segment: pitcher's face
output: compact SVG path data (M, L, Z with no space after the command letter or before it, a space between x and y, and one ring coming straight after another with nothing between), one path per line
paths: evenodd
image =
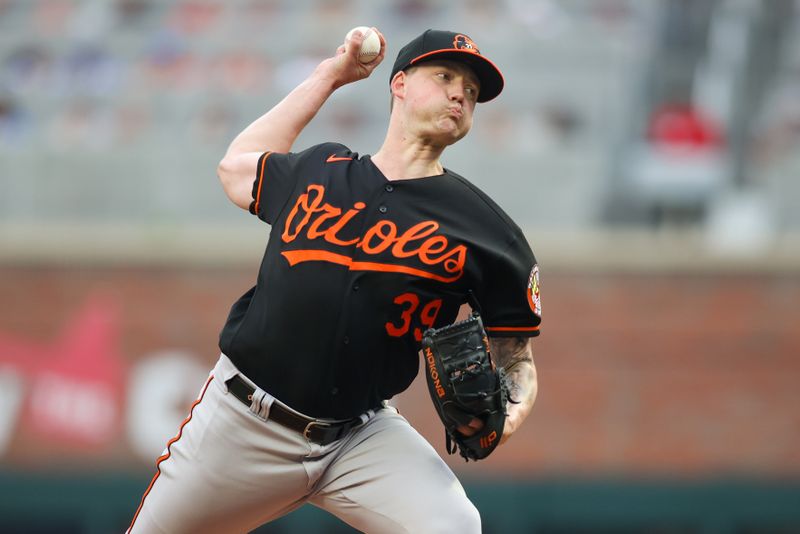
M463 138L470 130L480 87L479 79L470 68L461 62L446 60L432 60L409 69L406 73L405 92L406 128L413 134L449 145Z

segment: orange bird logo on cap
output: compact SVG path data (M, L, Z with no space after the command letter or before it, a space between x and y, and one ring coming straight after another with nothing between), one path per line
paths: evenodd
M454 38L453 47L457 49L471 52L477 54L481 54L477 46L472 39L462 34L459 34Z

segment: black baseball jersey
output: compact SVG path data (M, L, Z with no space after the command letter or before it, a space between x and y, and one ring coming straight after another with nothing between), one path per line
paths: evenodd
M250 211L272 226L256 284L234 304L220 336L220 348L246 376L277 398L301 412L317 417L346 418L363 412L409 387L417 372L420 343L424 329L451 324L471 292L477 300L487 332L492 336L538 336L541 314L538 267L533 254L520 229L490 198L462 177L448 170L440 175L408 180L389 181L367 156L360 157L341 144L323 143L298 153L265 153L259 161Z

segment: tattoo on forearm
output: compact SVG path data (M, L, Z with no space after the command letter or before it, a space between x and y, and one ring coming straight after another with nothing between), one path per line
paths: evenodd
M530 338L490 338L490 346L497 366L505 368L509 391L509 401L515 404L523 403L532 405L535 396L536 384L536 376Z
M505 375L509 378L507 380L507 384L508 394L507 401L512 404L520 404L522 397L522 390L521 386L507 375Z

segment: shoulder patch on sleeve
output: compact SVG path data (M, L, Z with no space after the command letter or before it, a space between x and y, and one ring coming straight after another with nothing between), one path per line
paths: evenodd
M527 286L527 298L531 309L535 315L541 319L541 303L540 292L539 271L538 264L534 264L530 274Z

